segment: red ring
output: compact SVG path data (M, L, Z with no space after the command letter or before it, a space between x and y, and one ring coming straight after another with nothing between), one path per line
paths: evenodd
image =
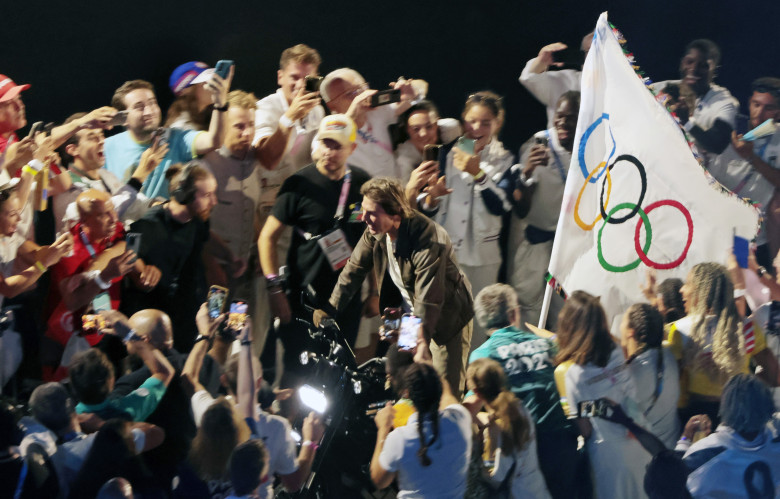
M689 211L679 202L674 200L660 200L648 205L644 210L647 215L654 209L661 206L671 206L679 209L686 219L688 228L688 238L684 250L679 258L669 263L658 263L651 261L643 251L640 244L639 237L641 227L644 221L640 218L635 231L635 249L643 263L652 268L662 270L674 268L680 265L686 257L692 242L693 234L693 225L692 218Z

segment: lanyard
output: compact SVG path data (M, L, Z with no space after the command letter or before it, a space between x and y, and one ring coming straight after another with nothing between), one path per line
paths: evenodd
M81 228L79 230L79 234L82 241L82 242L92 258L94 258L97 254L97 253L92 245L89 241L88 238Z
M14 494L14 499L20 499L23 491L24 484L28 471L28 467L27 460L23 459L22 463L22 467L19 475L16 488Z
M551 145L549 148L553 155L555 161L555 165L562 180L564 184L566 184L567 176L559 157L555 151L555 148ZM549 145L550 143L550 134L548 129L545 133L546 133Z
M338 206L334 215L334 219L337 224L343 218L349 192L351 185L351 170L347 169L344 177L339 198ZM307 241L315 240L322 236L322 234L318 235L311 234L310 232L306 232L296 226L296 231Z
M347 169L344 178L337 208L334 218L339 220L343 217L350 188L351 184L351 170Z

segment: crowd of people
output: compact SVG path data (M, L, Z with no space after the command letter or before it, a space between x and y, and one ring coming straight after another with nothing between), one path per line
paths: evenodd
M547 108L548 123L513 155L499 140L503 124L516 113L489 89L468 94L459 118L441 117L424 80L398 78L388 89L373 89L354 68L336 68L321 77L318 51L301 43L281 53L276 92L263 98L231 87L236 65L189 62L174 68L168 85L176 98L163 121L154 86L140 78L124 82L104 108L76 112L61 124L34 122L25 136L24 85L0 74L0 382L4 401L0 410L0 498L271 497L281 488L294 493L308 481L329 418L318 412L305 413L293 394L307 379L300 357L318 349L309 331L331 317L338 324L342 343L359 364L374 357L386 358L390 402L377 412L373 458L365 465L376 490L391 488L402 498L572 497L589 498L774 497L780 493L780 419L773 416L780 401L780 254L780 173L780 77L756 78L745 117L728 90L714 83L721 52L709 39L692 40L680 60L680 79L655 84L654 92L692 137L710 174L729 190L758 204L763 221L745 270L733 256L727 263L697 262L684 280L646 278L645 299L624 311L619 331L612 331L599 298L579 289L552 299L545 329L539 328L548 267L573 150L580 103L581 66L593 35L583 37L580 62L556 62L563 43L548 44L523 68L518 81ZM420 325L411 341L393 322L402 315L417 317ZM761 125L771 130L753 141L742 135ZM212 293L226 292L215 309Z

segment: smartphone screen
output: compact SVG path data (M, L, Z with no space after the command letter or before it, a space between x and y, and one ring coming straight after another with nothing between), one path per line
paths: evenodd
M246 301L242 300L235 300L231 302L227 326L235 331L241 330L245 325L248 314L248 305Z
M417 344L418 334L419 328L421 324L421 318L408 314L401 317L400 332L398 342L398 348L405 350L413 350Z
M401 92L400 90L391 89L387 90L379 91L371 96L371 107L376 107L385 105L397 102L400 102Z
M460 137L457 142L456 145L460 150L468 154L473 155L475 147L475 140L464 137Z
M228 291L226 288L220 286L212 285L209 289L207 303L209 316L213 319L217 318L222 313L227 295Z
M433 144L429 144L424 146L423 153L423 161L438 161L441 148L441 145Z
M735 235L733 238L733 252L736 258L738 264L740 268L748 268L749 254L749 241L746 239Z
M105 328L106 325L105 320L101 315L95 314L86 314L82 316L82 330L86 333L97 333L101 329Z

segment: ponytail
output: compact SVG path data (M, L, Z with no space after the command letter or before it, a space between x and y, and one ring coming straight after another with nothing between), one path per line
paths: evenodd
M500 392L498 396L487 404L495 412L496 418L496 422L501 431L501 450L504 455L511 455L517 449L524 449L532 437L530 422L527 415L521 408L521 403L512 392L505 389Z

